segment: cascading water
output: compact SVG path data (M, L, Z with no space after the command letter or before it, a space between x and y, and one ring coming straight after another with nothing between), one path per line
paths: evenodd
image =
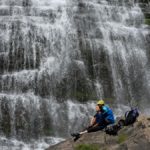
M72 129L76 130L85 125L88 120L88 116L92 115L94 103L87 101L102 98L110 99L120 107L121 103L125 105L135 103L143 107L148 104L150 83L148 82L150 78L149 73L149 55L146 37L149 33L143 24L144 17L138 5L131 0L0 0L0 95L0 129L1 135L5 136L11 141L5 142L1 141L0 143L6 150L9 146L13 147L11 138L23 141L29 143L36 139L46 138L46 136L62 137L66 137ZM47 143L51 144L56 142L47 139ZM84 102L83 104L76 101ZM29 149L34 146L32 144Z

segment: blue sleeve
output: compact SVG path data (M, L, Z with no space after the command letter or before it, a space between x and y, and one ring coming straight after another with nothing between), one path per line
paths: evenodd
M115 121L113 113L111 109L107 112L108 114L105 119L111 123L114 123Z

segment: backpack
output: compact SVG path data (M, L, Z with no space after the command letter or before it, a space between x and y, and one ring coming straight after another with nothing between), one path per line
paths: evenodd
M136 120L139 115L138 109L136 108L132 108L131 110L126 112L125 115L125 121L124 119L125 123L125 127L126 126L133 124Z
M114 136L118 134L118 131L124 127L125 126L127 126L133 124L136 120L139 115L138 109L136 108L133 109L133 107L131 110L126 112L125 115L125 120L122 119L118 121L119 122L115 125L110 126L105 128L105 130L106 134L113 135L114 135Z
M113 136L118 135L118 131L123 128L125 124L125 120L121 119L120 119L117 124L107 127L105 129L106 134L113 135Z
M114 135L118 135L118 131L122 128L117 124L116 125L110 126L105 128L105 133L111 135L116 136Z

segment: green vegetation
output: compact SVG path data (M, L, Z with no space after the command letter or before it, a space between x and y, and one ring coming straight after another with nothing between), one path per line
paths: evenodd
M90 144L92 145L88 144L82 144L78 145L76 148L75 146L75 150L99 150L99 146L97 145Z
M43 129L44 135L48 136L52 135L54 131L51 130L51 128L46 128L46 127Z
M118 143L120 144L126 141L127 139L127 135L125 134L120 134L118 137Z
M145 19L145 24L150 25L150 19Z
M95 95L94 91L90 90L92 91L87 90L79 91L80 90L74 92L74 94L73 92L71 96L74 97L81 102L88 101L86 100L93 99L97 99L96 94Z

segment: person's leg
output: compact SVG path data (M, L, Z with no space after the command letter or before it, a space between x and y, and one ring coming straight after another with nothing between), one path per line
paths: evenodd
M105 125L101 125L103 126L99 126L87 128L88 129L84 131L79 133L80 135L91 132L95 132L103 129L107 126Z
M88 132L88 130L86 130L84 131L79 133L80 135L84 134Z
M88 130L92 128L93 128L92 124L91 126L89 126L79 133L80 134L88 133L87 132Z
M74 141L75 141L79 139L83 134L87 133L94 132L104 129L107 125L103 125L99 126L95 126L97 127L90 126L85 130L79 133L75 133L71 134L74 138L75 136Z
M84 131L83 131L79 133L73 133L70 135L74 137L74 141L76 141L84 134L88 132L88 130L89 130L94 126L90 126L86 128L85 127Z
M86 131L89 133L92 132L96 132L105 128L107 126L103 125L102 126L98 126L90 128Z
M81 132L75 133L70 134L74 137L78 136L79 135L83 135L81 134L87 133L88 130L94 126L89 126L87 127L83 130Z

